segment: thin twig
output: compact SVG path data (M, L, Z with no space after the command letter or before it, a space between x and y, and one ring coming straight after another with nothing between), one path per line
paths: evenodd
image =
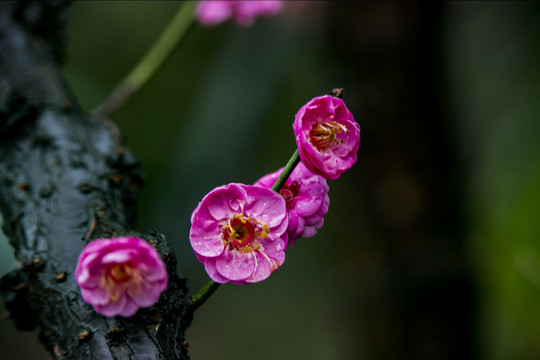
M220 285L221 284L217 283L210 281L202 287L196 294L191 297L191 310L194 311L204 303L217 289Z
M299 162L300 161L298 148L295 151L288 162L279 176L272 187L272 190L279 192L284 185L291 174L294 170L296 166Z
M118 86L114 90L93 112L93 114L106 118L112 117L152 76L160 67L167 60L193 27L194 23L194 9L197 2L193 1L185 1L179 9L173 19L153 46L144 57Z

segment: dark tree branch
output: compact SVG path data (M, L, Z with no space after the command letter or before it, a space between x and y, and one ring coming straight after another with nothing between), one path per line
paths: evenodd
M3 229L15 252L17 267L0 280L0 290L11 318L20 329L34 330L51 354L58 359L188 359L184 332L192 318L185 282L176 275L176 257L163 236L156 233L140 235L132 231L137 197L143 181L137 160L121 145L119 129L109 121L84 114L62 79L59 68L63 53L63 33L67 9L65 1L32 1L0 2L0 210L4 219ZM78 255L86 243L95 238L126 234L143 236L155 246L167 265L171 283L156 306L141 310L131 318L104 318L83 301L73 275Z

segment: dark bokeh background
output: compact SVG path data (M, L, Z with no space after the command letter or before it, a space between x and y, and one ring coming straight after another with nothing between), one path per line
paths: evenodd
M214 187L231 182L250 183L285 164L295 147L291 125L297 110L307 101L338 86L346 88L346 103L363 129L357 165L336 181L330 181L331 206L317 237L301 240L288 252L286 264L266 281L252 286L223 285L197 313L188 334L192 359L540 359L540 111L540 5L536 3L488 2L453 2L422 5L410 2L288 2L283 13L244 29L229 23L212 28L197 27L170 61L116 117L130 147L140 159L148 180L140 202L138 230L155 229L164 233L176 248L180 270L194 293L208 278L189 247L189 215L200 199ZM75 1L71 10L66 77L86 110L92 111L147 50L178 8L179 2ZM48 359L32 334L17 332L8 320L0 320L0 359ZM5 273L13 264L9 249L3 240L0 244L0 270Z

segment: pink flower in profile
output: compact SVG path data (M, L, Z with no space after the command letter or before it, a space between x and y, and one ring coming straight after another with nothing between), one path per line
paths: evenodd
M75 278L80 287L83 300L93 306L96 312L109 317L120 315L126 317L133 315L139 308L151 306L157 302L162 291L167 287L168 277L166 267L155 249L144 240L136 237L120 237L107 239L98 239L89 243L80 254L75 272Z
M289 219L289 224L287 230L289 241L288 246L293 247L296 239L301 237L308 238L314 236L319 228L323 226L325 216L328 210L330 200L328 195L329 189L326 179L321 176L312 173L301 163L299 163L287 180L285 184L280 191L286 202ZM283 168L260 179L254 184L268 188L271 188L281 173Z
M285 201L282 196L269 189L257 186L232 183L216 188L204 197L192 214L190 236L191 245L198 259L205 267L208 274L213 281L219 283L225 283L230 281L236 284L247 284L261 281L269 277L272 272L282 265L285 259L285 250L287 246L287 232L288 220Z
M336 179L356 162L360 139L360 125L355 122L352 114L341 99L327 95L313 98L299 110L295 117L293 127L300 158L308 170L329 179Z
M221 1L203 0L198 3L196 10L196 16L203 25L210 26L220 23L234 17L238 24L246 27L252 25L256 17L261 16L271 16L279 13L283 5L283 1Z

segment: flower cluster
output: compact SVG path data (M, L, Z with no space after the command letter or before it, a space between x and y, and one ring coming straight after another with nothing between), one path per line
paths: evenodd
M238 284L246 284L264 280L274 271L282 265L285 259L285 251L287 244L287 232L288 220L285 200L278 194L267 188L234 183L216 188L206 195L193 212L191 220L192 224L190 235L191 245L198 259L205 267L212 280L218 283L225 283L229 281Z
M262 177L254 185L232 184L216 188L203 198L192 214L190 236L191 244L199 261L203 264L212 280L218 283L232 282L238 284L246 284L264 280L284 262L286 246L293 247L297 239L312 237L323 224L329 205L329 189L326 179L336 179L355 163L360 140L360 128L341 99L331 96L320 96L311 100L297 112L293 126L301 162L293 170L278 193L271 190L284 168Z
M198 3L196 10L196 15L198 19L203 25L210 26L218 24L231 18L235 19L238 25L246 27L252 25L255 19L260 16L272 16L280 12L283 5L283 1L221 1L203 0Z
M316 232L324 223L324 217L328 210L330 200L328 195L329 189L327 182L323 177L312 173L301 163L299 163L289 177L285 184L280 191L280 193L286 201L287 208L289 219L289 224L287 230L290 247L294 246L295 240L301 237L306 238L314 236ZM255 185L271 188L283 170L281 169L265 176L258 180Z
M128 317L134 314L139 308L151 306L157 302L162 291L167 287L168 275L164 264L154 248L144 240L136 237L119 237L108 239L98 239L91 242L85 247L79 257L75 273L75 278L80 287L84 301L93 306L96 312L109 317L118 315Z
M320 96L311 100L297 112L293 126L300 161L295 168L291 165L262 177L253 185L233 183L215 188L202 199L191 215L190 242L197 258L204 266L211 279L216 283L250 284L266 279L285 262L285 249L293 246L298 238L311 238L323 224L329 205L327 179L336 179L355 163L360 140L360 128L341 99L331 96ZM143 240L135 237L121 237L112 239L99 239L88 244L80 255L75 274L84 300L93 306L98 313L108 316L131 316L141 307L150 306L157 302L161 293L167 286L167 272L155 249ZM276 183L283 171L286 180L281 188Z

